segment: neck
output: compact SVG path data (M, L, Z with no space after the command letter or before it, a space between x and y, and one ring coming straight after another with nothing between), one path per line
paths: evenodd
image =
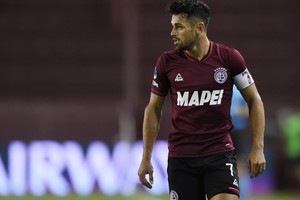
M209 50L210 42L207 37L203 38L205 39L199 40L199 43L189 50L186 50L186 53L192 57L200 61L201 60L207 55Z

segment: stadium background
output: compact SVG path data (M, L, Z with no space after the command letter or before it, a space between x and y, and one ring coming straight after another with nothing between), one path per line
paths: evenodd
M21 141L28 145L33 141L75 141L81 144L83 148L94 141L101 141L113 149L115 143L119 141L128 141L132 143L141 139L141 130L143 110L148 100L153 69L158 55L162 52L173 47L169 34L170 30L170 16L164 11L168 1L135 0L0 0L0 96L0 147L2 161L7 169L8 161L8 145L13 141ZM227 0L218 1L206 0L212 10L212 19L209 28L209 39L235 47L243 54L254 77L265 104L267 121L266 134L266 153L269 168L265 176L253 181L253 195L280 193L293 193L300 190L299 171L299 160L290 157L287 151L289 143L282 123L290 116L299 112L300 95L298 86L300 72L298 59L300 27L299 0L264 0L241 1ZM165 140L168 134L170 109L168 101L162 121L159 139ZM296 138L296 142L300 142L298 129Z

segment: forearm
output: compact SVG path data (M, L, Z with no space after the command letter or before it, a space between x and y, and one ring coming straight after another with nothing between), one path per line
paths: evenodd
M249 108L250 114L249 112L250 121L252 132L252 150L263 150L264 146L264 141L265 121L265 116L263 103L260 98L257 98L253 100L250 105Z
M143 131L143 146L144 144L143 151L143 159L149 160L151 159L153 147L157 137L159 128L159 124L161 115L161 110L159 109L151 109L149 105L148 105L145 110L144 116Z
M251 178L257 177L260 174L266 169L266 162L264 154L264 139L265 121L264 106L259 94L257 91L255 84L252 84L252 85L245 89L241 91L242 94L244 98L248 104L249 110L250 125L252 130L252 145L251 150L248 157L248 165L249 171L251 175Z

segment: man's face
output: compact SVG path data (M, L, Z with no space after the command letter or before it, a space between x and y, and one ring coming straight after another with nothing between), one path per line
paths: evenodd
M171 23L172 27L171 36L174 42L174 44L177 50L188 50L192 48L195 43L198 39L197 29L195 25L189 19L188 20L184 14L179 14L177 15L172 15Z

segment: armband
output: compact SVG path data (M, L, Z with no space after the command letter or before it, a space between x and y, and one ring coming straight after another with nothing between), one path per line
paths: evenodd
M235 84L238 89L238 90L242 90L242 89L246 88L254 83L254 81L251 75L247 69L245 71L233 77L234 84Z

